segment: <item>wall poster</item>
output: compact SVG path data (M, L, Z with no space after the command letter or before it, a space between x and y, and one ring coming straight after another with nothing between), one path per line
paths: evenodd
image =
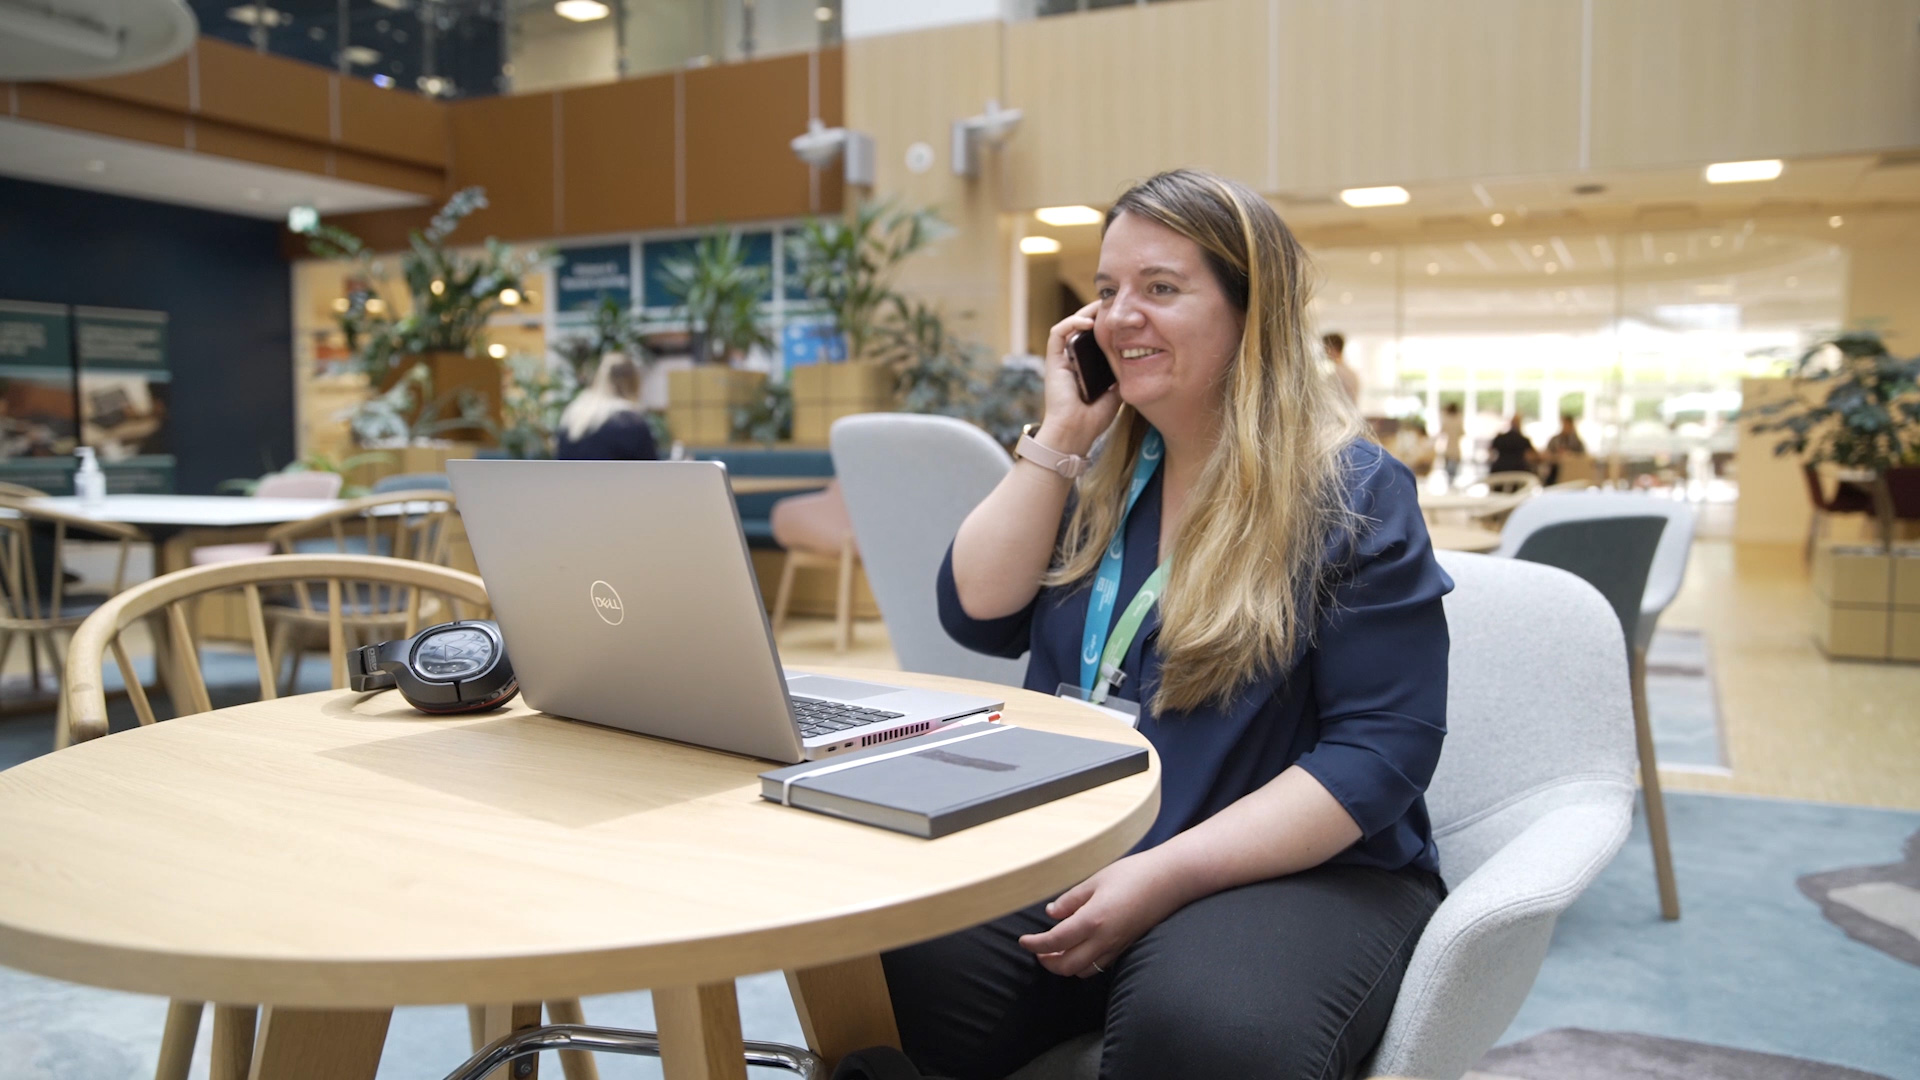
M0 300L0 479L56 494L71 494L75 447L93 445L106 473L110 493L166 493L174 490L175 459L166 433L171 374L167 359L167 314L160 312Z

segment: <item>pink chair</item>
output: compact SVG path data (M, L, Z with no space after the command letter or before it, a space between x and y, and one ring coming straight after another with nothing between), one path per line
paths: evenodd
M318 471L297 471L271 474L260 479L252 497L327 500L337 499L343 484L343 477L337 473ZM274 554L273 544L263 542L202 546L192 552L192 565L204 565L244 559L264 558Z
M805 568L837 568L839 572L836 606L836 647L839 652L849 651L852 641L852 589L854 572L859 560L850 518L837 481L832 481L822 491L785 498L774 504L769 519L774 538L787 553L772 615L773 630L777 636L786 618L795 571Z

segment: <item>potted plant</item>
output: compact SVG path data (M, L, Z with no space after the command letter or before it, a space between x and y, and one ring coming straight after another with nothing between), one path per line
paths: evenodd
M1920 474L1920 357L1902 359L1892 355L1876 332L1851 332L1823 338L1802 352L1789 366L1792 396L1754 408L1748 418L1759 420L1750 427L1754 433L1782 433L1774 448L1776 455L1795 455L1808 465L1830 465L1857 471L1873 489L1882 550L1890 550L1900 509L1896 501Z
M398 256L398 274L411 302L403 314L375 285L388 278L388 269L357 236L336 225L318 225L309 233L311 250L322 257L351 259L360 264L361 274L339 319L347 340L376 392L387 392L416 368L424 368L434 385L449 393L470 389L481 403L480 415L497 422L502 391L500 366L483 351L485 324L500 308L517 304L524 293L524 278L545 256L538 252L519 252L490 237L476 254L448 249L446 242L464 218L487 205L483 189L471 186L454 194L424 229L411 233L409 248ZM482 428L458 429L476 437Z
M678 302L677 313L687 321L695 366L692 370L672 372L669 377L669 406L676 435L690 443L710 445L729 441L735 436L734 410L752 407L761 399L766 378L763 372L735 370L732 365L755 348L771 349L775 345L760 316L760 306L771 285L770 268L748 264L740 235L722 227L701 238L690 258L668 260L661 266L659 282Z
M1010 449L1017 440L1023 425L1039 416L1043 392L1042 374L1031 366L991 362L982 346L952 336L939 313L923 304L896 296L890 301L888 317L878 325L874 354L895 376L897 398L903 411L951 416L974 423Z
M633 359L645 369L651 357L636 319L612 297L603 296L590 314L587 332L560 338L552 348L571 368L576 384L583 386L590 384L601 359L610 354L623 354Z
M489 432L507 457L544 459L552 456L555 434L564 410L581 389L571 366L524 354L514 354L507 359L508 381L503 400L500 421L489 425Z

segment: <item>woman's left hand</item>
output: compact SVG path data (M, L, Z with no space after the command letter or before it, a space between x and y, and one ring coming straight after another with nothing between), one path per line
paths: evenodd
M1172 875L1165 873L1151 851L1127 857L1111 864L1049 904L1045 913L1061 921L1046 932L1021 936L1019 945L1037 954L1042 965L1057 975L1087 977L1111 968L1122 952L1158 923L1188 902Z

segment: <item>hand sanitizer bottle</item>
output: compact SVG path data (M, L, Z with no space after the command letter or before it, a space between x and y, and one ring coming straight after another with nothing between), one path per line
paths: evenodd
M74 490L83 506L96 507L102 503L106 494L106 479L97 461L93 447L81 446L75 451L80 460L74 479Z

